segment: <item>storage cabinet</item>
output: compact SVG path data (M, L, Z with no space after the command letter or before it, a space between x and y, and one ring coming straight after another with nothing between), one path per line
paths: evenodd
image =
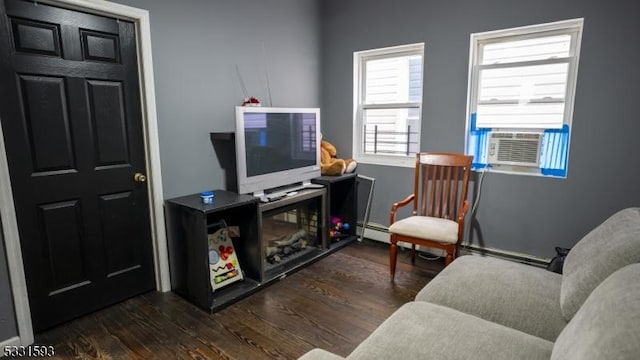
M172 290L204 309L214 311L256 291L262 286L282 278L287 274L328 254L330 250L327 237L326 212L326 189L306 189L277 201L262 203L254 196L237 194L222 190L214 191L214 204L202 204L199 194L190 195L167 200L165 206L167 225ZM213 292L210 276L208 235L218 230L222 220L229 230L244 279L217 289Z
M259 222L258 199L252 196L235 194L217 189L214 193L214 203L209 205L202 203L199 194L190 195L167 200L165 206L172 290L199 306L212 311L244 296L256 290L260 285L262 274ZM245 279L214 291L213 293L210 280L208 234L216 230L209 226L218 222L223 219L227 226L237 231L237 236L231 238Z

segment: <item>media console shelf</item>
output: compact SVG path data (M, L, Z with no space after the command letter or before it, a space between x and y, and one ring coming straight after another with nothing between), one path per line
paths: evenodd
M337 176L323 176L313 179L312 183L324 185L327 190L327 199L326 214L329 228L332 226L331 221L331 217L338 217L344 222L350 225L349 230L343 231L339 236L330 237L329 242L329 248L333 249L337 249L345 246L356 240L357 216L357 194L356 181L357 175L353 173Z
M327 254L328 246L327 240L326 199L326 189L308 189L296 191L295 195L285 197L279 200L260 204L259 208L260 216L260 235L263 252L263 281L275 280Z
M304 189L282 199L266 203L260 203L257 197L237 194L222 190L214 190L214 204L202 204L199 194L190 195L167 200L165 206L167 225L172 290L202 308L213 312L252 293L268 283L284 278L288 274L338 249L330 246L328 238L326 188L316 189ZM234 236L232 240L245 279L212 291L209 275L208 234L213 232L212 225L221 221L225 222Z
M259 218L259 200L253 196L241 195L217 189L214 193L214 204L203 204L199 194L190 195L166 200L165 208L172 290L200 307L212 311L257 290L262 280L261 268ZM212 292L210 280L208 240L209 225L224 219L228 227L238 227L239 237L233 238L234 247L245 279Z

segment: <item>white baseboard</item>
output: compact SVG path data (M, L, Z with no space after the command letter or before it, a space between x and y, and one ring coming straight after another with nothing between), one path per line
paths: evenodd
M14 336L14 337L4 340L1 342L0 343L0 348L4 348L6 346L17 346L21 345L20 339L18 336ZM0 355L1 357L1 353Z
M0 342L0 349L4 350L6 348L4 347L13 346L18 346L23 345L20 340L21 339L17 336L4 340ZM1 352L0 353L0 357L1 359L4 355L4 351L3 351Z
M389 244L390 243L388 231L379 229L380 228L386 228L383 226L378 224L372 223L368 224L374 226L368 226L364 231L364 237L368 239L377 241ZM422 248L418 245L416 246L416 250L438 256L444 256L446 255L444 251L439 249L424 247L426 248ZM411 249L412 244L404 242L398 242L398 246L409 249ZM360 235L362 231L362 227L358 225L357 234Z
M485 247L481 247L469 244L463 244L459 252L474 255L481 255L495 257L522 262L532 265L539 266L544 266L549 263L550 259L537 257L527 254L500 249ZM367 227L364 231L364 237L368 239L386 243L390 243L389 238L388 227L374 223L368 223ZM439 256L445 256L444 251L439 249L429 248L420 249L420 246L416 246L417 250ZM405 248L412 248L410 243L399 242L398 245ZM362 227L359 225L357 230L358 236L362 231Z
M489 256L499 258L520 262L540 267L546 267L551 260L552 259L537 257L527 254L494 248L480 247L474 245L462 244L460 252L473 255Z

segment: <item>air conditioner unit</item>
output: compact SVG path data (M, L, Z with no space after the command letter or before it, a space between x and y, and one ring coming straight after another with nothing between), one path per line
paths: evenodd
M536 167L539 165L540 153L540 146L543 134L535 132L492 132L489 139L488 158L488 162L491 164Z

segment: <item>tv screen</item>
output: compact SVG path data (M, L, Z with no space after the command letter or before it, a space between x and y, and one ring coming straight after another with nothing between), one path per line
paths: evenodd
M238 107L236 111L236 138L239 193L261 192L268 189L301 182L319 176L319 130L320 124L319 109L313 108L282 108Z

